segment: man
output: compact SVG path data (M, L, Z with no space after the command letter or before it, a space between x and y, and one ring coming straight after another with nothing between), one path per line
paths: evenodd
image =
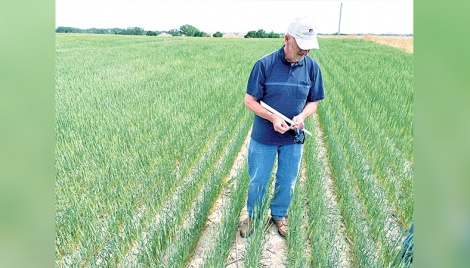
M245 99L245 106L255 113L253 126L248 154L248 168L250 179L248 190L247 208L249 217L242 222L240 233L242 237L247 237L252 233L253 218L259 218L262 207L262 201L265 196L267 183L271 174L276 156L278 157L278 169L276 175L275 194L270 203L271 215L278 229L279 234L284 238L287 234L287 225L286 214L294 192L294 187L299 171L303 148L303 140L298 135L303 133L304 120L317 110L318 101L324 98L323 82L319 64L313 59L307 55L311 49L319 49L316 28L307 17L296 18L289 26L287 33L284 38L285 44L278 50L259 59L255 64L249 77ZM297 125L290 125L261 106L260 101L264 102L295 122Z

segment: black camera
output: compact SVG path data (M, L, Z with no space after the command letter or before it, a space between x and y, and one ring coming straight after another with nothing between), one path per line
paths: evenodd
M305 138L305 136L304 131L297 128L296 129L287 131L289 134L294 137L294 142L297 144L304 144Z

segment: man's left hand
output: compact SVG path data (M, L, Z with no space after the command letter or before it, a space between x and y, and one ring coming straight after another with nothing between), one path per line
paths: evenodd
M290 128L293 129L297 128L302 129L304 128L304 120L306 120L302 117L304 116L298 115L293 117L293 121L296 122L296 125L291 125Z

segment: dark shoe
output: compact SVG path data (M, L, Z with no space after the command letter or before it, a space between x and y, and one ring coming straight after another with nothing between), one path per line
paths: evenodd
M249 237L253 232L253 220L249 217L242 221L240 231L240 236L244 238Z
M278 229L278 233L283 237L286 237L287 233L287 220L288 219L284 218L281 220L273 220L276 225Z

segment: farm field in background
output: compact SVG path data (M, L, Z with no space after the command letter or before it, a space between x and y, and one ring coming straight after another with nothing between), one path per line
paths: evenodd
M224 192L222 216L198 265L202 267L217 267L224 263L229 264L229 253L236 239L240 214L245 202L248 179L246 159L239 165L234 165L243 153L244 143L250 130L253 116L243 104L247 79L254 62L264 55L282 47L283 39L235 39L56 34L56 217L56 266L133 267L137 266L186 267L193 255L202 233L215 204ZM309 52L320 64L324 76L326 100L321 101L316 116L309 118L306 128L314 130L316 138L307 137L303 162L303 176L297 183L295 198L289 212L290 232L286 241L286 265L301 267L371 267L395 265L402 241L413 219L412 55L399 49L360 39L319 38L321 50ZM261 233L246 240L247 253L238 261L246 267L259 266L263 242Z
M413 36L393 36L371 35L356 35L352 34L353 35L324 35L321 37L328 38L335 38L358 39L362 39L398 48L403 50L409 53L413 53Z

